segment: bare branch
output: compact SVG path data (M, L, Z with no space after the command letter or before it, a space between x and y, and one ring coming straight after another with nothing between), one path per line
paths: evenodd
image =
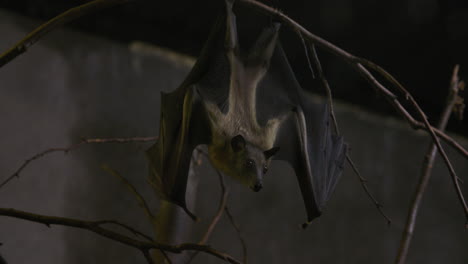
M382 216L387 220L387 224L390 225L392 221L385 213L382 208L383 208L383 205L379 202L378 201L372 193L371 193L367 184L367 180L363 177L361 175L353 161L351 159L349 155L346 155L347 162L351 165L352 168L355 173L359 178L362 187L366 193L368 197L372 200L374 204Z
M405 96L406 100L409 100L417 111L423 121L426 128L432 138L439 153L442 157L450 173L455 190L459 200L464 210L465 216L468 224L468 206L463 195L463 193L459 184L459 178L456 173L449 159L440 142L439 138L436 134L434 128L430 124L425 114L411 94L391 75L381 67L373 63L366 60L359 59L364 63L379 73L400 90Z
M216 217L221 214L219 209L223 208L229 221L236 231L242 246L243 252L243 264L247 264L247 248L246 243L239 227L236 223L233 216L230 211L227 205L227 193L228 191L225 184L223 175L217 170L216 170L219 180L220 185L222 192L222 199L217 213L213 219L208 230L214 229L211 226L215 225L219 219ZM209 159L209 155L203 150L197 147L197 151ZM194 254L187 263L193 260L196 254ZM202 240L208 235L209 237L208 231L207 232ZM206 240L207 242L207 237Z
M451 138L449 136L431 126L422 110L408 91L391 75L384 70L379 66L369 61L357 57L351 54L323 39L309 32L303 27L293 20L279 11L255 0L239 0L239 1L265 13L273 16L277 19L282 21L300 36L320 47L345 60L372 85L376 91L384 95L391 104L408 122L413 127L417 126L428 132L431 136L450 173L454 187L467 219L468 219L468 207L462 193L458 182L459 180L440 142L438 135L445 139ZM423 122L418 121L408 113L398 100L397 96L389 90L376 79L363 64L368 67L374 70L386 79L405 95L405 99L409 101L420 117ZM460 144L453 144L455 140L445 140L468 159L468 152Z
M172 264L172 261L171 260L164 250L160 250L160 251L164 258L168 263L168 264Z
M227 200L229 194L229 190L226 188L223 176L218 170L216 170L220 181L221 193L221 197L217 212L213 218L206 232L203 237L199 242L199 244L204 244L207 242L215 227L219 221L221 217L226 206Z
M206 243L214 230L215 227L221 218L222 215L226 207L227 200L228 198L229 192L226 187L225 184L223 176L217 169L216 171L219 178L219 179L221 191L221 196L217 212L216 213L213 217L211 222L202 238L199 242L199 244L206 244ZM190 258L187 262L187 264L189 263L197 256L198 252L194 252L190 257ZM199 153L205 153L201 150L199 150Z
M96 138L84 139L78 143L65 147L50 148L40 152L25 160L21 166L12 174L0 183L0 189L5 186L9 182L16 177L19 177L20 173L32 162L37 160L49 154L57 152L62 152L66 154L86 144L103 143L119 143L142 142L146 142L153 141L157 140L157 137L133 137L131 138Z
M17 43L11 48L4 53L0 55L0 68L28 50L30 46L34 44L40 39L54 29L87 14L119 4L121 4L130 1L128 0L96 0L70 9L62 13L38 27Z
M190 243L185 243L177 245L171 245L155 242L143 241L137 240L113 231L102 227L102 221L87 221L69 218L50 216L35 214L9 208L0 208L0 215L22 219L44 224L48 226L53 225L57 225L73 227L90 231L102 236L121 243L134 248L140 250L148 261L151 259L148 255L150 250L155 249L163 250L168 252L177 253L181 253L184 251L201 251L221 259L230 263L240 264L240 262L227 254L216 250L207 245L203 245Z
M119 179L135 197L136 198L138 203L145 213L149 219L151 223L153 223L155 219L154 215L152 214L150 209L147 203L143 197L129 181L124 177L116 171L106 165L101 165L102 169L108 172L112 175Z
M148 263L153 264L154 264L154 262L152 258L149 250L141 250L141 251ZM165 252L163 251L161 250L161 252Z
M423 165L417 188L413 198L413 200L408 213L405 227L395 263L400 264L406 263L407 256L414 231L418 212L427 186L428 185L437 151L435 143L431 143L424 159ZM442 113L438 126L439 130L443 131L447 124L458 97L459 82L458 75L459 66L457 64L454 68L450 86L449 89L449 93L445 109Z
M246 243L244 239L241 231L239 227L235 221L233 216L229 209L230 208L226 206L225 209L226 215L228 218L232 226L233 226L237 233L242 246L243 252L243 264L247 264L247 248Z
M153 238L131 227L114 220L101 220L99 221L95 221L95 224L100 225L109 224L113 224L121 227L129 231L135 235L136 236L140 236L148 240L149 241L153 241Z
M330 110L330 114L335 128L335 132L339 135L339 128L335 113L334 112L332 92L328 82L324 75L322 67L316 51L315 47L313 43L309 43L309 47L310 47L314 64L317 71L322 84L326 91L328 103ZM392 224L391 223L391 219L387 216L383 210L383 207L380 202L378 202L374 195L371 193L367 184L367 180L363 177L361 175L348 153L345 158L352 168L356 176L358 176L361 185L367 195L371 200L374 204L379 212L386 220L388 225Z

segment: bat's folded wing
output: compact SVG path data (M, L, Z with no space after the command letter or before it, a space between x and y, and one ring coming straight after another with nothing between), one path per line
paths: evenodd
M344 160L346 155L346 145L341 137L333 134L330 124L330 114L327 104L320 105L313 102L297 81L282 48L279 44L274 52L268 72L263 81L259 85L257 97L257 118L260 124L264 126L271 118L285 118L278 131L274 145L280 148L274 159L288 161L293 168L297 177L305 205L309 222L320 215L334 190L343 169Z
M291 113L282 125L277 136L276 145L281 148L276 159L286 160L291 164L296 174L307 212L308 222L321 215L326 203L329 199L335 188L338 180L342 172L347 148L341 137L333 134L330 124L330 116L327 104L317 105L303 97L304 104Z
M194 89L191 85L185 89L180 88L173 92L168 94L162 93L161 103L160 132L158 140L153 146L148 149L147 154L150 165L150 174L149 179L160 198L174 203L182 207L193 218L193 214L188 211L186 204L185 196L187 184L188 172L193 151L195 147L201 144L207 144L210 139L210 127L208 123L206 113L201 101Z
M193 151L196 146L211 143L211 127L204 104L209 103L218 105L221 111L227 111L227 98L229 91L229 82L230 70L228 60L225 54L224 39L224 31L225 23L222 19L218 19L202 52L196 63L185 80L175 91L161 94L160 131L158 141L146 152L150 165L150 180L157 193L161 198L181 206L189 215L194 216L187 210L185 197L187 184L188 172Z

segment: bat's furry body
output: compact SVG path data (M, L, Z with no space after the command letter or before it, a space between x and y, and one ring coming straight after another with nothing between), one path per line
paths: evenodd
M272 150L279 127L284 117L276 117L269 119L265 125L260 125L257 120L256 102L258 84L267 72L271 55L276 43L279 27L275 26L269 30L265 31L262 37L258 40L257 44L245 60L241 57L236 46L229 48L227 54L231 71L230 77L228 101L229 107L227 113L223 113L217 105L209 102L204 103L210 121L212 140L208 147L211 162L218 169L256 191L262 187L263 174L267 171L271 155L266 155L268 150ZM243 149L237 151L231 147L232 139L240 135L245 142ZM245 164L249 161L251 165Z
M308 221L319 216L335 187L342 170L346 149L341 137L333 135L330 128L328 107L324 105L317 105L308 100L306 93L298 84L282 50L277 44L279 25L274 24L264 30L250 50L246 54L240 50L237 35L235 16L232 11L232 2L226 1L226 16L213 32L196 64L187 78L176 91L162 95L160 135L158 142L148 150L151 171L150 178L160 196L181 206L190 214L186 207L185 192L187 181L187 174L193 149L200 144L208 145L210 159L213 165L218 169L256 191L261 190L263 177L267 170L271 159L280 159L288 161L294 169L300 186L307 212Z

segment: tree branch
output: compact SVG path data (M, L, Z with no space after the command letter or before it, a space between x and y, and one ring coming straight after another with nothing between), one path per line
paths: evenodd
M11 61L18 56L24 53L34 44L40 39L54 29L87 14L119 4L121 4L130 1L128 0L95 0L76 7L70 9L62 13L38 27L18 42L11 48L4 53L0 55L0 68Z
M229 207L226 206L225 209L226 215L228 218L232 226L233 226L237 233L242 246L243 252L243 264L247 264L247 248L245 240L239 227L235 221L233 216L231 212L230 211Z
M98 221L93 222L98 225L111 224L118 226L129 231L135 235L136 236L140 236L148 240L149 241L153 241L153 238L131 227L114 220L102 220Z
M220 185L222 190L222 199L218 212L214 218L210 226L212 226L215 221L217 215L220 214L219 209L224 208L224 210L229 221L236 231L237 233L242 246L243 256L243 264L247 264L247 248L245 240L239 227L235 221L234 218L227 205L227 201L223 200L228 198L224 195L228 192L227 191L225 184L223 175L217 170L216 170L218 177L220 181ZM198 148L197 151L209 159L209 154L204 151L203 150ZM193 258L193 257L188 261L190 262ZM224 207L221 207L222 204L224 204Z
M120 180L135 197L137 201L140 206L144 211L151 223L155 222L155 218L150 209L147 203L143 197L129 181L124 177L116 171L104 164L104 165L101 166L103 170L107 171L109 173Z
M440 142L438 135L445 139L451 138L449 136L431 126L422 110L411 95L394 77L377 65L369 61L362 59L351 54L323 39L311 33L299 24L279 11L255 0L237 0L243 3L262 12L270 15L281 21L288 26L301 37L341 58L347 62L372 85L377 92L383 94L384 96L397 111L401 115L405 118L411 126L421 128L428 132L431 136L450 173L458 198L463 209L467 220L468 220L468 207L462 193L458 182L459 180ZM424 122L419 122L412 116L408 112L400 103L397 96L380 83L365 66L374 70L386 79L405 95L405 99L409 101L420 117ZM466 158L468 158L468 152L460 144L453 144L455 140L448 140L446 141L459 151Z
M416 222L417 215L427 186L430 178L437 151L435 143L431 143L425 157L418 185L409 210L405 227L401 241L397 257L395 263L400 264L404 264L406 261ZM445 128L451 115L453 109L457 101L460 83L458 76L459 65L456 65L453 70L453 73L449 89L449 93L446 105L439 122L438 127L442 132Z
M311 50L313 61L319 77L322 83L322 85L326 91L328 104L330 109L330 113L334 126L336 134L340 135L339 128L335 113L334 112L332 92L328 82L324 75L322 67L316 51L315 47L313 43L308 43ZM367 184L367 180L361 175L352 159L351 160L350 154L346 154L346 160L353 170L355 174L359 179L361 185L364 191L374 204L379 212L386 220L388 225L390 225L392 221L385 213L383 210L383 206L375 197L370 191ZM311 71L313 67L310 65Z
M218 223L226 207L226 205L229 193L228 189L226 188L223 176L217 169L216 171L220 180L221 194L219 205L216 213L213 217L211 222L208 227L203 237L202 238L198 243L199 244L206 244L206 243L214 230L215 227ZM190 257L190 258L187 262L187 264L192 262L191 261L197 256L198 252L194 252ZM201 153L203 153L203 151L201 150L197 150Z
M211 255L230 263L240 264L240 262L227 254L216 250L207 245L203 245L190 243L185 243L177 245L170 245L152 241L150 242L137 240L113 231L102 227L103 221L87 221L69 218L50 216L35 214L9 208L0 208L0 215L7 216L44 224L48 226L53 225L58 225L78 228L90 231L102 236L121 243L139 250L143 253L148 262L152 264L149 250L156 249L174 253L181 253L184 251L200 251Z
M222 215L227 203L227 199L229 194L229 190L226 188L223 176L217 169L216 171L217 173L219 178L221 191L221 197L217 212L213 218L206 232L203 237L199 242L199 244L205 244L208 240L212 233L215 227L219 221Z
M131 138L99 138L83 139L81 142L65 147L50 148L40 152L36 154L25 160L21 166L12 174L0 183L0 189L10 182L14 177L18 178L20 174L30 163L39 159L49 154L57 152L62 152L66 154L86 144L99 143L118 143L141 142L146 142L153 141L157 140L157 137L133 137Z

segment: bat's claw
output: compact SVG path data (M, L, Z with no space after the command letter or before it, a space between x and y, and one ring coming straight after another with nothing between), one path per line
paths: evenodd
M193 214L193 213L188 210L188 208L184 207L183 208L184 210L187 214L194 222L198 222L199 220L199 218Z
M308 221L306 222L301 225L302 229L306 229L312 222L313 221Z

